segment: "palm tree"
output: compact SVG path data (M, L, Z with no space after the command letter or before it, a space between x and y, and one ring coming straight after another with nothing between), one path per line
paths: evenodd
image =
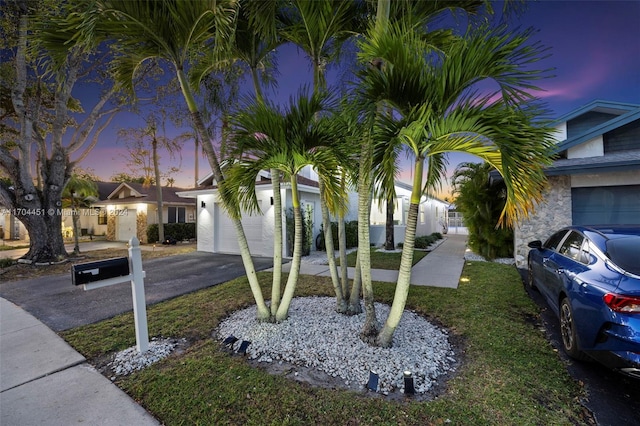
M255 187L257 174L262 170L271 169L283 174L290 181L294 216L294 246L292 263L287 282L274 319L277 323L287 318L290 305L298 278L302 251L302 218L297 183L298 174L306 165L319 164L327 187L335 191L334 197L345 195L335 181L335 170L339 167L335 157L327 154L327 150L319 148L332 145L334 132L331 128L331 121L319 115L331 106L331 101L326 95L314 94L309 97L303 89L286 110L282 111L272 103L255 101L233 117L233 139L238 151L236 157L243 157L234 161L227 170L228 178L220 189L227 193L229 199L237 200L238 204L231 212L236 212L241 208L252 212L258 210Z
M82 178L75 174L73 174L66 183L62 192L62 208L71 208L72 214L72 220L74 239L74 248L73 252L75 256L80 253L79 242L79 208L89 208L92 202L97 201L98 193L97 185L91 180Z
M437 183L444 170L446 153L455 151L473 154L492 165L504 178L508 198L500 220L508 226L527 214L540 198L545 182L543 167L549 163L552 144L551 128L537 121L545 111L537 106L527 91L535 88L531 81L545 76L544 71L527 68L540 59L543 48L538 44L528 44L530 33L509 35L504 28L492 29L485 27L470 32L467 37L451 42L444 53L432 49L419 34L401 24L390 24L387 32L376 29L360 44L362 61L382 60L388 66L367 68L362 73L361 94L366 101L391 106L392 114L377 114L374 130L376 149L393 150L403 144L414 156L413 184L400 269L392 308L384 326L377 336L376 343L381 346L389 346L404 309L409 287L419 201ZM485 96L474 90L474 84L488 79L498 85L499 91ZM395 164L383 164L384 169L394 172ZM426 171L426 183L423 176Z
M216 181L219 186L224 183L224 176L210 136L206 128L187 73L193 64L194 52L212 49L223 54L233 36L234 24L237 13L237 3L231 0L202 0L195 2L168 2L152 0L98 0L89 2L79 15L78 37L91 38L100 37L116 44L120 55L114 63L118 80L126 88L133 92L133 79L141 64L152 59L164 61L173 69L182 93ZM270 315L262 294L242 224L238 215L232 215L242 259L257 308L257 319L267 321ZM223 205L231 205L232 201L222 197Z
M211 51L211 56L204 60L193 74L194 78L200 80L209 72L218 70L227 73L229 69L238 69L237 64L248 68L253 86L256 102L264 103L263 85L276 85L273 76L275 68L274 51L284 42L277 34L281 2L277 0L264 0L259 2L245 0L241 0L239 14L237 18L235 34L231 44L223 57ZM270 306L272 318L276 315L281 295L283 237L282 220L282 206L280 176L280 172L275 169L270 170L273 195L274 232L272 294Z
M281 32L283 37L300 47L307 55L312 65L314 91L319 92L326 89L325 73L328 65L339 58L342 44L350 37L354 35L360 30L363 14L360 3L347 0L313 1L299 0L293 0L287 14L283 14L283 28ZM329 192L324 186L324 180L321 175L319 183L320 189L322 220L324 232L324 239L330 273L337 300L337 310L344 313L348 312L348 303L343 289L347 289L346 274L346 252L343 248L340 252L340 262L343 267L343 279L340 283L334 255L334 249L329 207L333 202L327 198ZM344 234L344 221L339 211L334 211L338 216L339 234Z

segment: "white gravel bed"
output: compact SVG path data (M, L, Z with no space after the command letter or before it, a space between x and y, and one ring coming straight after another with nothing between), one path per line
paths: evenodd
M347 316L335 312L335 297L305 297L292 300L288 319L280 324L260 323L256 320L255 306L236 312L222 322L217 330L218 339L223 340L230 335L251 342L247 349L248 358L259 362L272 363L284 362L314 368L334 377L340 377L348 387L363 388L368 383L370 370L379 374L379 392L386 394L403 389L403 371L408 370L413 373L416 394L425 393L435 384L438 376L454 370L455 359L446 331L434 326L422 317L410 311L405 311L399 326L394 335L392 348L381 348L368 345L358 338L366 315ZM376 314L379 319L385 319L389 311L388 305L376 303Z
M464 259L470 261L478 261L487 262L488 260L484 257L475 253L468 249L467 250L464 255ZM498 263L511 265L515 264L515 258L498 258L493 260L493 262Z
M112 361L108 365L116 376L128 375L129 374L147 367L165 358L171 354L175 348L182 344L186 343L186 339L158 339L154 338L149 343L149 349L143 353L139 353L136 347L131 347L115 354ZM110 380L116 380L113 375Z

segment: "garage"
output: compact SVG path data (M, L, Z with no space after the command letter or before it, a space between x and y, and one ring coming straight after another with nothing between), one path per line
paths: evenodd
M236 232L234 227L232 221L219 203L214 203L214 246L216 252L239 254L240 252ZM265 246L262 233L262 222L263 216L259 215L253 216L244 216L242 219L244 230L249 246L252 255L265 256Z
M598 224L610 225L611 224L640 224L640 185L626 185L622 186L611 186L589 187L572 188L572 206L573 224L577 225Z
M119 241L129 241L133 237L137 235L137 210L128 208L122 211L123 214L116 214L116 225L117 235L116 239Z

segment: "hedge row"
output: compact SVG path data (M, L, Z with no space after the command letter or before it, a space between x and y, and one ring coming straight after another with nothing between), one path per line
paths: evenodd
M427 249L430 245L443 238L441 233L437 232L431 233L433 234L423 236L419 236L415 238L414 249ZM401 248L403 247L403 243L399 243L397 247Z
M170 223L168 224L164 224L164 232L165 238L172 237L178 241L196 239L196 223ZM147 227L147 241L150 243L159 242L158 231L158 224L152 224Z

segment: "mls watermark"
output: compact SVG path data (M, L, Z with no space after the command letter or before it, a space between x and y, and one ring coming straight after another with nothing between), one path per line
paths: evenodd
M5 215L10 214L17 217L32 216L104 216L106 214L110 216L128 216L128 209L116 209L104 211L105 210L87 209L81 209L77 210L56 208L43 209L11 208L13 209L4 208L0 208L0 215Z

